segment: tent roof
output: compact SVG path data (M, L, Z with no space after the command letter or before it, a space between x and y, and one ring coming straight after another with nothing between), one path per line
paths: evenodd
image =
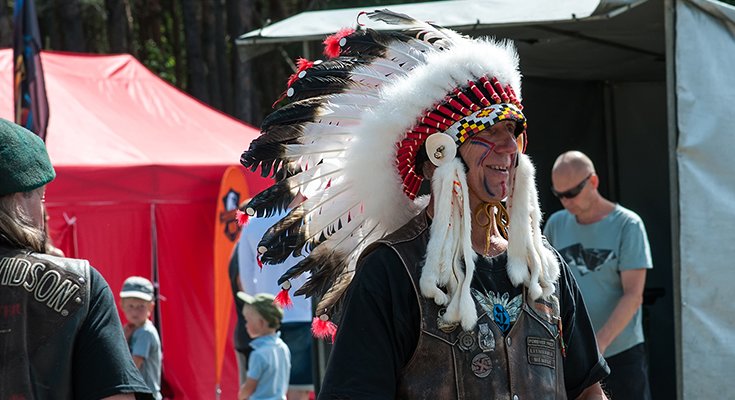
M522 2L511 0L456 0L381 6L423 20L427 20L472 36L490 36L512 39L518 48L523 74L528 77L580 80L663 80L665 76L665 46L663 0L574 0L550 2L543 0L526 0ZM375 7L305 12L243 35L237 41L243 58L255 57L282 44L319 40L345 26L356 25L356 16L362 11L372 11ZM393 29L396 27L379 22L373 22L362 16L359 21L374 29Z
M237 164L241 151L259 134L258 130L211 108L163 81L130 55L95 55L52 52L43 52L42 57L50 115L47 138L47 143L51 160L56 167L75 166L212 165ZM0 85L0 117L13 120L12 49L1 49L0 54L0 78L5 83Z
M521 7L517 1L501 0L457 0L453 1L435 1L424 3L399 4L379 7L374 6L304 12L254 31L245 34L239 37L237 43L241 45L258 43L298 41L320 39L350 24L357 25L356 17L360 12L373 10L377 8L388 8L393 11L409 15L420 20L430 21L442 26L460 30L477 26L541 23L587 18L593 15L605 0L571 0L552 2L545 0L524 0ZM395 26L384 24L369 25L375 29L395 29ZM360 23L370 22L365 18L360 18Z

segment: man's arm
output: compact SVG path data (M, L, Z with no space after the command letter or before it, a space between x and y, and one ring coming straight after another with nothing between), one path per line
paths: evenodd
M646 268L620 271L623 294L612 313L601 329L597 331L596 336L600 353L604 354L606 349L612 342L622 331L631 320L642 303L646 274Z
M607 398L603 391L599 382L590 386L586 389L578 396L576 400L607 400Z

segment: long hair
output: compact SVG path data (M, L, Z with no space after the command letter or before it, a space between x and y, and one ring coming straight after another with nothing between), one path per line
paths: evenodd
M16 199L17 193L0 196L0 240L5 242L12 247L26 249L41 253L45 253L46 247L46 233L41 229L35 227L30 216L21 208ZM21 193L20 195L27 196L34 192Z

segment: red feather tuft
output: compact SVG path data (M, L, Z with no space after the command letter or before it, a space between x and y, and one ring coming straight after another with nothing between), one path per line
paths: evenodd
M341 48L340 43L341 39L355 32L354 28L343 28L336 33L326 38L323 42L324 46L324 54L330 58L334 58L339 56L341 52Z
M293 307L293 303L289 295L289 291L285 289L282 289L274 299L274 303L282 308L287 309L289 309Z
M314 337L322 339L329 337L331 338L331 342L333 343L336 335L337 327L335 324L328 320L324 321L318 317L314 317L312 323L312 332Z
M248 224L249 218L248 214L238 209L236 212L236 219L239 226L244 226Z
M297 61L297 69L294 74L290 76L287 83L287 87L291 87L294 82L299 79L299 74L304 71L314 66L314 62L300 57Z
M257 263L260 269L261 271L263 267L263 262L261 260L260 255L257 255L256 258Z

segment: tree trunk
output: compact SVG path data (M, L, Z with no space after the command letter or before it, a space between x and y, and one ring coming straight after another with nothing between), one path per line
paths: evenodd
M215 4L216 0L204 0L202 10L202 43L204 51L204 57L206 65L206 74L209 97L209 104L213 107L222 110L222 101L220 88L215 47L215 18L216 8Z
M256 125L260 125L260 118L254 117L260 114L256 93L253 82L252 63L249 61L241 62L235 41L240 35L255 29L255 19L253 14L255 0L227 0L228 33L231 45L231 51L230 58L234 91L233 96L233 110L232 115L239 119Z
M179 7L179 2L174 0L164 0L165 7L168 11L171 17L166 20L166 30L168 41L171 45L171 54L174 59L174 73L176 86L182 89L186 87L186 82L184 54L181 47L181 36L183 28L181 24L181 11Z
M222 110L226 113L231 115L233 110L232 91L232 85L230 69L230 65L227 54L227 41L225 19L225 11L224 0L214 0L214 28L215 50L215 59L218 78L217 84L220 89L222 104Z
M64 0L62 1L57 1L55 5L58 7L58 14L60 18L60 25L62 30L63 38L62 50L77 52L86 52L86 46L80 2L79 0Z
M0 47L6 48L8 47L12 47L13 43L13 12L9 8L6 2L0 2Z
M123 0L106 0L107 14L107 27L108 41L111 53L129 53L128 40L128 25L125 1Z
M161 14L162 8L159 0L144 0L138 2L136 10L138 25L138 29L137 34L139 46L139 53L138 57L141 61L145 61L149 60L150 56L148 52L149 41L159 47L161 43Z
M196 0L181 0L182 13L183 17L185 38L186 58L188 70L187 79L187 89L188 93L206 103L210 103L206 88L206 73L204 61L202 53L201 31L201 10L198 6L199 2Z

